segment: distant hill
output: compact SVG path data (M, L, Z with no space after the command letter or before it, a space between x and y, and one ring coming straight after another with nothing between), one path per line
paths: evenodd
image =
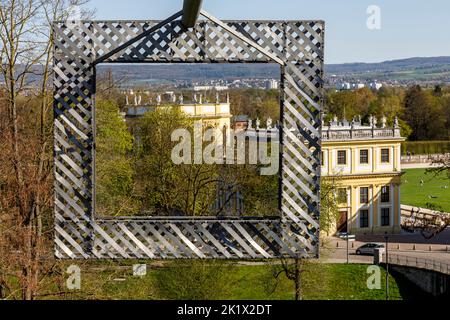
M135 64L125 65L107 65L100 65L100 72L110 70L115 74L137 81L161 79L170 80L191 80L224 79L230 79L253 78L259 79L266 78L275 78L280 76L280 67L275 64L151 64L139 65Z
M414 58L388 61L377 63L361 63L329 64L325 65L325 76L328 84L343 81L382 81L390 83L421 83L444 82L450 83L450 56L448 57ZM224 79L261 78L278 78L280 74L279 66L274 64L165 64L143 65L114 65L114 73L139 82L154 79L181 80ZM108 70L110 65L103 65L101 70Z
M439 83L450 83L450 56L446 57L414 58L388 61L377 63L361 63L329 64L325 65L325 76L326 84L330 86L345 81L351 82L356 81L380 81L393 84L407 84L416 83L420 84ZM148 64L144 65L132 64L109 64L100 65L98 72L100 74L110 69L117 78L140 83L158 80L181 80L192 81L214 79L249 79L280 78L280 67L275 64L248 64ZM39 79L39 68L36 66L36 75L29 76L31 81Z
M402 83L450 83L450 57L438 57L422 58L421 57L388 61L378 63L359 63L337 64L330 64L325 66L325 70L328 80L333 77L343 80L351 81L356 79L366 81L371 81L375 80Z
M434 68L438 68L450 70L450 56L446 57L436 57L424 58L418 57L398 60L394 60L377 63L357 63L335 64L327 64L325 68L326 72L330 74L356 73L377 72L396 72L408 70L416 70Z

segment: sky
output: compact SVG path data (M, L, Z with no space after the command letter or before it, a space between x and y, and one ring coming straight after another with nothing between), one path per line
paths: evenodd
M325 39L325 63L376 62L414 57L450 56L450 1L446 0L315 0L311 1L299 0L203 0L203 9L220 19L253 20L257 19L270 20L324 20L326 24ZM146 20L165 19L182 8L183 0L91 0L87 7L96 9L95 19L104 20ZM368 29L367 20L376 16L367 13L368 6L376 5L380 10L379 29Z

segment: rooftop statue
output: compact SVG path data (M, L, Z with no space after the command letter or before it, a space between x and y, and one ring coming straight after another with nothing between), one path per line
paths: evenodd
M267 121L266 125L267 129L272 129L272 119L269 117L267 120Z
M381 119L381 126L382 128L386 128L387 124L387 118L383 115Z

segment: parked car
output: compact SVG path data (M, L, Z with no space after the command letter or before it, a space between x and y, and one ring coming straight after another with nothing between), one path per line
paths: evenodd
M349 240L353 240L357 237L354 235L350 234L346 232L341 232L337 233L337 235L340 239L347 240L347 237Z
M367 243L357 248L356 253L358 255L374 255L375 253L375 249L383 248L386 247L382 244L374 243Z

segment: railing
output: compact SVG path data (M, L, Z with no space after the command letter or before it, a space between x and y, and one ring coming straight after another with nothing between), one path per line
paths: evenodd
M430 163L434 161L443 160L449 158L450 158L450 153L445 153L447 154L439 154L419 155L412 155L402 156L401 159L402 163Z
M322 131L322 139L330 141L336 140L363 139L373 139L396 138L401 138L400 128L392 128L388 129L384 128L359 128L345 129L329 127L324 127Z
M427 229L442 230L446 228L449 222L449 217L450 213L436 211L424 208L409 206L405 205L401 205L401 225L404 230L408 230L412 232L416 230L425 230Z
M412 267L434 271L449 275L450 275L450 264L445 262L439 261L423 258L404 256L389 253L388 256L389 264ZM385 261L385 259L382 260Z

